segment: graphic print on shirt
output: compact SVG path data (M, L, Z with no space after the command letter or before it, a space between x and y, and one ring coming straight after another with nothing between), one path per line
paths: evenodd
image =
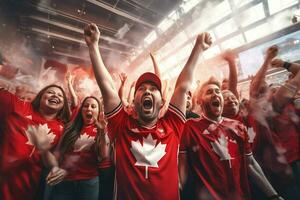
M165 148L166 150L166 144L161 144L160 142L156 145L157 140L154 140L151 135L150 133L145 139L143 136L143 144L141 144L139 140L135 141L131 141L131 144L132 148L130 149L136 159L135 167L136 166L145 166L145 178L148 179L148 167L152 167L156 168L160 167L158 165L159 160L166 154Z
M80 136L76 141L74 145L74 152L86 151L90 149L91 147L95 142L95 138L94 136L90 136L85 133L81 135Z
M220 160L227 160L229 161L230 169L231 167L231 159L233 159L229 153L228 148L228 141L226 137L222 134L221 133L220 138L219 138L215 141L214 142L210 142L212 146L214 151L220 158Z
M256 133L253 128L254 127L251 127L247 129L247 133L249 138L248 142L252 144L254 141L256 134Z
M39 124L40 125L28 125L27 129L25 132L26 135L28 140L26 144L33 146L34 146L36 142L39 145L45 147L50 147L54 140L56 136L48 127L47 123L43 125ZM30 154L30 158L35 150L35 146Z

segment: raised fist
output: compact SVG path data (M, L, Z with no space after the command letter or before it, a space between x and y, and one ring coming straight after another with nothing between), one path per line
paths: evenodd
M74 74L73 76L71 72L67 72L66 77L67 82L71 84L73 84L74 78Z
M125 73L120 73L119 76L120 79L122 84L124 84L127 79L127 74Z
M96 124L97 129L102 130L106 129L107 125L107 121L103 118L99 119L100 120L95 119L95 126Z
M278 68L283 66L284 62L283 60L279 59L275 59L271 61L271 66L275 68Z
M222 55L221 54L222 58L228 62L234 62L235 60L235 55L232 50L226 50Z
M276 45L272 45L274 46L269 47L266 52L266 59L272 59L276 57L278 52L278 47Z
M89 46L98 44L98 43L100 36L100 32L96 24L93 23L89 24L89 25L85 27L84 32L84 37L87 45Z
M212 39L209 33L205 32L203 33L202 33L198 35L196 43L201 46L203 50L207 50L212 44Z

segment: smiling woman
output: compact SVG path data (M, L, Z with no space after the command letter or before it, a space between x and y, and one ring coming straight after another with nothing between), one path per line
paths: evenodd
M24 102L14 95L7 91L0 91L0 114L1 126L0 130L2 138L0 148L0 152L1 156L0 161L0 199L10 200L27 199L33 199L36 193L43 165L41 159L47 149L52 151L57 144L62 133L64 124L69 121L70 115L64 91L62 88L56 85L49 85L40 91L32 103ZM38 143L41 141L45 142L42 144ZM47 148L43 147L47 144Z

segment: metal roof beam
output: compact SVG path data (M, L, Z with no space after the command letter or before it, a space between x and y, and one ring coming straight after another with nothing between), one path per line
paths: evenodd
M62 28L73 31L78 33L83 34L83 30L82 29L71 26L70 25L55 21L40 17L36 16L28 16L32 19L42 22L46 23ZM110 37L104 36L101 35L100 38L109 42L111 42L122 45L133 48L135 48L136 47L132 45L121 41L119 41Z
M131 20L142 24L152 28L155 28L155 26L149 23L135 17L131 15L130 15L127 13L115 8L101 2L96 0L86 0L89 2L93 4L103 8L109 11L126 18Z

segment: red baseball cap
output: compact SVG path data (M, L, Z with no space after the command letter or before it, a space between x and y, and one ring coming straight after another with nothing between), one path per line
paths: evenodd
M148 82L152 83L153 84L157 87L160 92L161 92L161 85L162 87L161 81L158 76L153 73L149 72L145 72L147 73L142 74L138 79L135 85L135 93L136 91L143 83Z

